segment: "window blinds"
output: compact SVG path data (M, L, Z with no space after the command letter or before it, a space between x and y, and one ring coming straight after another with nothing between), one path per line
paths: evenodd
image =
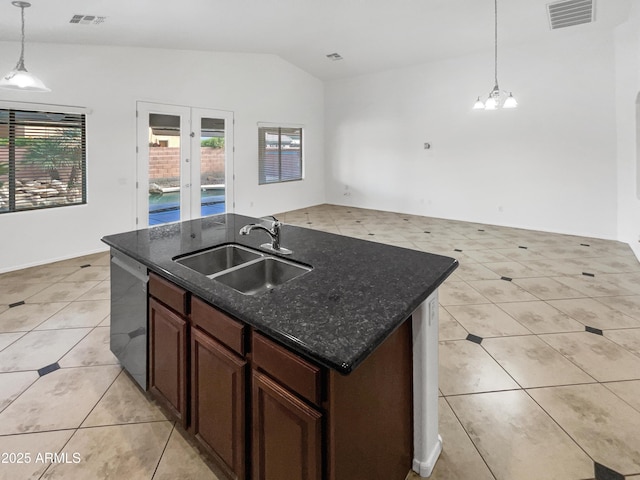
M265 184L298 180L302 180L302 128L296 128L272 126L259 126L259 184Z
M84 114L0 109L0 213L83 204L86 203L86 134Z

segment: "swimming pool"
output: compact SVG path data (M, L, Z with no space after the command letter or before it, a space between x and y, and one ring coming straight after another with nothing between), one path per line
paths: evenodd
M180 220L180 205L179 203L180 195L179 191L163 193L162 195L154 194L149 194L149 225L156 225ZM225 188L223 187L201 189L201 215L202 217L225 212Z

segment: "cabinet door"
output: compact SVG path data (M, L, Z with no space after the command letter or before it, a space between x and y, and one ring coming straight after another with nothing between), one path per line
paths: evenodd
M253 480L280 480L285 479L318 480L322 479L322 440L321 413L312 408L267 376L254 370L252 374L253 402L253 445Z
M187 421L186 408L187 324L185 320L151 297L149 303L149 376L150 390L186 426Z
M205 333L196 328L191 329L191 350L192 386L191 405L192 411L191 420L192 430L196 437L214 452L237 478L241 480L245 478L245 416L245 386L246 382L245 373L246 361L233 353Z

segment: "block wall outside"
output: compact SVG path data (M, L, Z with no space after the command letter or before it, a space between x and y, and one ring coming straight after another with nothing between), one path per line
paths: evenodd
M48 170L36 164L28 163L24 162L23 160L26 155L28 148L22 147L16 147L15 158L16 171L15 176L16 180L25 183L27 182L38 181L44 182L50 180L50 174ZM0 164L8 163L9 159L9 146L0 146ZM0 181L8 181L8 175L0 175ZM60 173L62 174L69 169L60 168ZM61 178L64 182L67 179Z
M149 159L149 178L150 182L161 179L170 179L179 178L180 148L162 147L151 147ZM202 147L201 152L201 184L211 184L224 183L225 174L224 149L218 148ZM49 179L50 175L48 170L37 165L23 162L27 148L16 147L16 179L22 182L45 181ZM0 164L8 162L8 147L2 146L0 150ZM8 181L8 175L2 175L0 181ZM90 163L91 159L86 159Z
M149 164L149 178L150 182L161 179L178 178L180 165L180 148L174 147L150 147ZM224 160L224 149L220 148L201 147L201 162L202 184L224 183L224 175L225 169Z

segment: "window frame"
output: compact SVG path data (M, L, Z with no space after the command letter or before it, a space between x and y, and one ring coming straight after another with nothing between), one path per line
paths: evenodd
M6 126L8 144L6 157L0 157L1 163L6 161L8 172L4 176L8 185L8 198L5 199L6 205L0 209L0 215L65 207L87 205L87 139L86 132L87 110L80 107L67 107L39 104L29 104L9 102L0 102L0 112L7 117L0 125ZM30 136L24 133L30 128L34 129L36 133L42 134L47 133L47 128L74 131L78 136L78 140L71 143L65 141L61 142L63 148L71 145L79 148L78 174L81 178L77 185L79 199L71 202L35 205L29 206L21 205L17 197L18 182L17 173L17 157L18 139L24 139L29 138L36 139L49 137L36 135ZM16 115L33 116L33 119L16 119ZM40 114L48 118L36 119ZM17 129L23 129L22 133L18 133ZM55 118L64 115L59 119Z
M305 160L304 150L305 142L305 130L304 125L296 124L272 123L258 122L258 185L267 185L300 181L304 180L304 176L305 172L304 168ZM282 130L298 130L300 142L299 151L299 177L283 179L282 160L282 152L290 149L283 148L282 137ZM266 180L265 160L263 154L266 150L266 141L263 140L263 130L278 130L278 179L269 181Z

